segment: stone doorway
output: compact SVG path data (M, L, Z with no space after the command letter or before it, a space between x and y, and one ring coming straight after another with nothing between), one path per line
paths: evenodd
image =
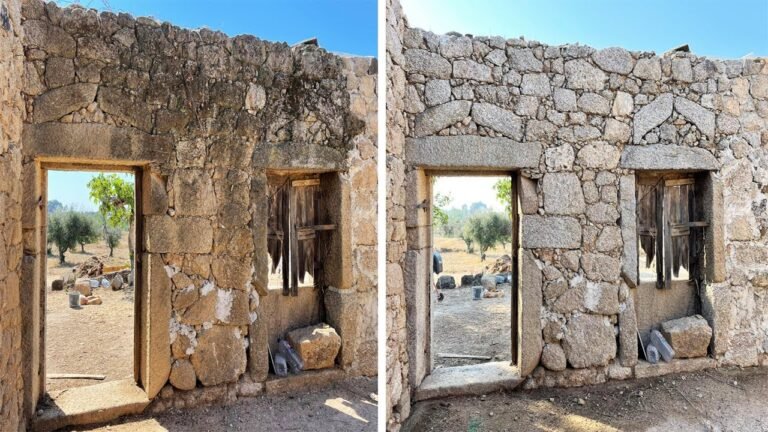
M52 397L69 389L125 379L134 380L134 347L136 316L134 264L135 250L135 172L95 172L46 169L47 186L46 237L47 244L45 273L46 279L43 300L45 307L45 390Z
M516 304L513 288L516 283L516 251L512 247L513 228L516 224L512 216L511 193L512 182L510 176L432 176L432 237L433 263L430 274L435 292L432 296L432 358L433 370L448 367L475 365L497 361L512 361L512 330L514 318L511 310Z
M518 199L515 178L511 173L479 171L424 172L423 182L425 199L417 209L419 218L425 217L429 230L420 237L425 247L423 270L425 295L420 296L427 302L429 312L422 321L427 372L415 395L416 400L449 395L481 393L517 386L521 380L517 364L519 345L519 230ZM487 236L481 245L478 236L497 224L505 226L503 245ZM467 200L465 220L460 215L463 209L450 209L452 199ZM482 287L484 275L487 287L479 288L480 300L473 300L475 287ZM452 187L463 196L450 196ZM467 227L457 226L456 222L467 222ZM497 194L507 196L500 202ZM501 192L493 187L499 184Z
M28 168L27 175L35 180L35 190L39 195L32 218L36 221L35 237L39 247L36 259L28 262L33 268L26 281L34 292L29 295L31 315L27 317L26 354L33 361L26 367L31 378L29 402L36 415L34 419L35 430L51 430L68 424L91 423L105 420L121 415L141 412L150 402L147 393L148 373L141 373L151 360L143 338L150 320L141 318L148 286L143 259L142 187L145 170L142 166L51 160L40 160ZM99 259L95 254L80 265L71 264L70 274L65 275L49 271L49 260L59 261L57 244L51 243L52 257L48 252L48 234L60 222L72 228L73 220L49 215L49 185L51 172L86 172L114 174L123 181L133 202L125 203L129 213L119 236L118 245L113 247L111 260ZM94 245L77 241L73 247L80 254ZM111 268L116 255L127 261L121 268ZM131 243L132 252L120 250L119 241ZM80 307L70 307L69 293L73 293L72 304ZM99 240L104 242L106 233L102 233ZM106 246L105 256L109 256L109 246Z

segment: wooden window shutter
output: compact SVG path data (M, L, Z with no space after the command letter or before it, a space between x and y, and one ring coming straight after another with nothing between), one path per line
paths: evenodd
M334 224L318 224L319 202L321 195L319 178L292 179L291 177L270 183L269 191L268 252L272 260L273 268L269 270L274 273L279 263L282 267L282 295L298 296L298 283L303 283L307 274L311 275L316 287L322 286L322 264L318 256L318 232L336 229Z
M656 288L671 288L672 279L679 276L681 268L686 270L692 282L700 277L699 260L703 245L703 228L709 225L706 222L698 219L699 212L696 206L695 180L691 178L669 179L662 178L654 183L641 182L638 186L638 234L641 248L646 255L646 268L656 257Z

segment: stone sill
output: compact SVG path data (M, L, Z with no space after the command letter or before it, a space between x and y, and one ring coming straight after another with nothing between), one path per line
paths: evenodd
M346 374L341 368L330 368L328 369L304 371L296 375L290 375L286 377L280 377L270 374L265 384L266 393L276 393L299 392L305 391L308 388L316 388L328 385L346 378Z
M654 365L640 359L635 367L635 378L644 378L655 377L674 373L687 372L693 372L717 367L717 361L709 357L700 357L702 358L684 359L674 359L669 363L662 361Z
M510 390L515 388L523 382L517 367L512 365L507 361L501 362L492 362L473 365L444 368L437 369L425 378L416 391L414 397L414 402L428 399L464 395L479 395L501 390Z
M47 432L68 426L104 423L125 415L136 414L143 412L150 402L144 390L139 387L133 380L119 380L81 387L72 388L53 396L47 407L40 407L44 411L33 420L33 430Z

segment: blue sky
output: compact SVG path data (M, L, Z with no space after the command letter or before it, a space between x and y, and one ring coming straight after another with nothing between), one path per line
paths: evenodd
M410 25L440 33L454 31L476 35L501 35L509 38L523 36L529 40L535 40L551 45L579 42L597 48L620 46L631 50L663 52L687 42L695 54L721 58L738 58L750 54L768 57L768 0L505 0L400 0Z
M219 30L231 36L242 34L251 34L265 40L286 42L292 44L311 37L318 37L320 46L334 52L376 57L377 45L377 0L371 0L163 0L58 0L59 5L64 6L74 2L84 6L104 10L106 2L114 12L126 12L136 16L149 16L187 28L207 27L214 30Z
M87 184L90 179L99 174L95 172L55 171L48 171L48 201L57 200L67 207L72 206L75 210L84 211L96 211L97 207L89 198ZM122 178L133 182L133 174L118 173Z

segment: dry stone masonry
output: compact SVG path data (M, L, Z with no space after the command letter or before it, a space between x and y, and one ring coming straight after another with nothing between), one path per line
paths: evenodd
M345 375L376 374L376 59L337 56L313 45L266 42L250 35L231 38L210 29L188 30L150 19L29 0L0 2L3 16L10 16L9 27L0 28L0 76L3 82L0 141L0 281L2 349L0 353L0 401L4 426L29 423L43 384L36 377L44 374L44 348L36 335L44 324L44 276L40 272L45 252L39 237L46 231L41 210L47 164L65 164L102 169L112 166L136 170L138 180L140 245L138 264L142 286L137 380L154 402L155 411L262 392L268 377L268 334L276 316L289 316L299 303L265 301L281 293L267 291L267 174L321 173L337 212L335 242L326 258L329 271L322 318L335 327L341 351L334 365ZM19 310L19 293L28 296Z
M24 103L21 96L24 53L22 45L23 29L21 23L21 2L17 0L0 1L0 80L0 341L0 424L0 430L17 431L24 422L22 408L24 387L23 374L21 304L20 282L22 275L22 237L21 226L22 208L21 165L22 161L21 140Z
M766 59L714 60L683 52L664 53L634 52L614 47L600 50L580 45L550 46L534 41L457 34L440 35L409 27L396 0L388 6L387 47L388 189L389 232L387 277L388 289L388 428L396 431L409 412L409 397L429 371L429 323L428 273L424 258L428 245L429 219L420 213L418 202L429 197L426 170L506 170L516 174L521 216L521 336L518 363L525 387L581 385L650 374L638 365L637 320L645 305L638 304L638 258L636 174L648 172L698 172L705 180L707 228L707 283L702 292L703 317L665 324L668 337L684 350L683 357L711 355L696 365L764 365L768 360L768 295L765 291L768 269L768 67Z

